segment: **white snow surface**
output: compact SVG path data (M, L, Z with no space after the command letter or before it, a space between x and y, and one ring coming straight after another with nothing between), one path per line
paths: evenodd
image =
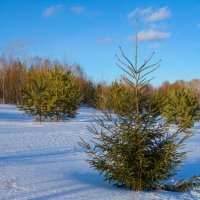
M127 200L164 199L200 199L200 191L195 191L183 193L162 191L148 192L134 192L130 190L120 189L115 188L110 184L103 181L103 176L100 176L97 171L92 170L86 160L87 156L82 149L77 143L81 137L87 140L92 137L86 127L93 121L93 114L100 115L100 112L94 109L85 107L81 107L78 111L77 117L66 122L44 122L40 124L33 119L17 109L14 105L0 105L0 200L51 200L56 199L61 200ZM181 168L179 173L173 180L187 179L194 175L200 175L200 123L196 123L194 127L194 136L187 141L185 148L189 151L187 159Z

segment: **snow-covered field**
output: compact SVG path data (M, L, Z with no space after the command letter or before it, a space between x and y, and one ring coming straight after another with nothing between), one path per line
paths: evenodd
M86 139L91 137L86 126L93 120L92 113L101 114L93 109L84 107L80 108L78 113L78 117L67 122L51 123L42 123L41 125L12 106L8 105L0 105L0 200L28 199L43 200L49 199L78 200L128 200L139 199L143 200L148 199L200 199L200 193L195 191L186 193L167 192L163 191L149 192L133 192L130 190L117 189L107 183L103 182L103 177L99 176L97 172L93 171L85 160L86 156L81 148L77 143L80 136ZM190 151L188 154L188 158L181 170L177 178L182 179L188 178L194 175L200 175L200 123L196 123L194 129L194 136L187 141L186 149Z

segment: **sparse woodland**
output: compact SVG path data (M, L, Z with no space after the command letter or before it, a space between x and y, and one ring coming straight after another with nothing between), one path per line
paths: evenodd
M103 110L108 109L119 114L125 114L131 110L135 100L133 97L134 94L131 89L129 84L121 78L110 83L101 82L99 83L95 82L87 77L82 69L79 65L75 64L73 66L63 65L58 62L45 59L34 58L27 62L22 60L10 58L0 57L0 103L15 104L19 105L23 103L23 95L25 95L25 88L30 91L29 89L31 82L38 86L38 84L45 84L51 86L47 82L52 74L52 70L57 66L59 66L59 70L70 74L70 78L75 87L70 88L81 98L77 98L77 105L74 109L76 110L81 103ZM195 80L187 81L179 80L174 83L164 82L159 86L153 87L150 83L146 84L146 91L143 97L142 103L147 110L150 109L156 105L160 105L160 114L165 118L169 119L169 117L173 118L172 122L176 121L176 124L181 124L184 122L191 126L193 125L195 121L199 119L199 114L198 110L200 103L200 79L193 79ZM48 118L53 120L65 118L64 115L59 116L55 114L52 118L52 114ZM39 98L44 98L45 95L40 94L41 91L31 90L36 92L38 100L39 102ZM162 104L167 101L167 106L163 107ZM62 81L57 84L57 88L61 89L59 85ZM40 119L45 118L45 113ZM54 108L56 103L54 96ZM72 110L70 116L74 116ZM50 93L55 93L52 91L47 91ZM64 100L68 98L63 96ZM55 90L55 84L53 84ZM42 88L36 88L39 90Z
M200 37L200 0L176 1L133 0L126 1L106 0L85 0L81 1L63 0L0 0L0 19L1 23L0 40L0 200L26 199L39 200L53 199L58 200L151 200L200 199L200 63L199 59Z
M136 51L134 63L128 58L120 46L121 57L116 56L118 62L118 66L128 76L123 76L118 80L116 80L111 83L97 83L87 77L79 65L70 66L46 59L30 59L28 62L23 60L1 57L0 62L0 99L2 104L15 104L26 113L35 117L36 121L57 121L66 120L70 118L76 117L77 111L81 103L98 109L102 111L106 122L101 118L96 118L97 125L101 127L100 131L93 125L89 127L89 131L94 134L94 139L92 144L87 141L81 140L80 145L85 148L89 156L88 161L92 167L100 173L104 175L106 181L113 183L118 187L130 188L137 191L162 189L174 191L187 191L200 185L199 175L195 176L188 180L178 182L174 185L169 185L165 182L177 173L177 169L186 157L186 152L178 151L184 144L185 140L192 136L190 129L196 121L200 119L200 79L195 79L188 82L181 80L174 83L165 82L160 86L154 87L150 84L151 78L147 77L160 66L160 61L153 64L150 63L154 53L141 65L137 64L138 54L137 33L136 35ZM177 129L172 133L169 129L171 124L176 125Z

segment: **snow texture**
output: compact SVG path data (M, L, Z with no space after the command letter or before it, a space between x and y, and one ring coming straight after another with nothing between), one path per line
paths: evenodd
M45 122L40 124L33 119L17 109L15 106L7 105L0 105L0 200L51 200L55 199L62 200L127 200L151 199L154 200L163 199L161 200L170 199L200 199L200 193L197 191L182 193L161 191L149 192L134 192L130 190L118 189L103 181L103 177L96 172L92 170L86 160L87 156L76 142L80 141L79 137L90 140L91 136L86 127L93 121L93 114L100 115L100 112L92 108L82 107L79 109L77 117L66 122L61 122L57 123L51 122ZM194 127L194 136L187 141L185 148L189 151L188 158L180 170L180 172L173 180L190 178L191 176L200 174L200 123L196 123Z

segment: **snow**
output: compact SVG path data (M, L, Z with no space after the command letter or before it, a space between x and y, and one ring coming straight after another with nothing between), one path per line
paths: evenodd
M32 200L60 199L67 200L112 200L153 199L200 199L200 193L197 191L182 193L161 191L149 192L134 192L130 190L117 189L103 181L103 177L98 175L98 172L92 170L87 162L85 161L87 156L76 142L80 141L79 136L88 140L91 136L87 129L87 127L93 119L92 114L100 115L100 112L92 108L82 107L79 109L77 117L66 122L45 122L41 124L34 122L34 119L26 115L14 106L10 105L0 105L0 200L23 200L27 199ZM200 123L196 123L194 127L194 136L187 141L185 148L189 151L188 158L185 162L179 174L174 179L181 179L190 178L191 176L200 174Z

